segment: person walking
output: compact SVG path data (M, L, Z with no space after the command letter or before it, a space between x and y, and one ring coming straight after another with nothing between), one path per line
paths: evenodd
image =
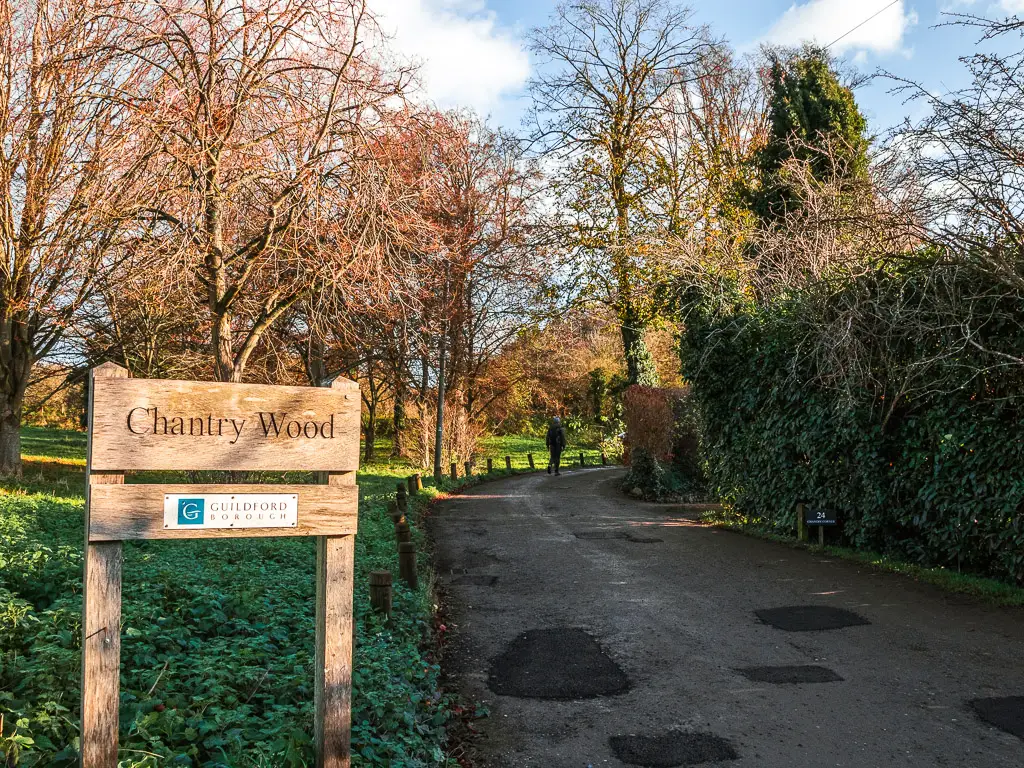
M549 462L547 470L548 474L552 474L552 467L555 475L560 475L560 457L562 452L566 446L566 437L564 429L561 424L560 418L556 416L552 420L551 426L549 427L546 438L546 445L549 451Z

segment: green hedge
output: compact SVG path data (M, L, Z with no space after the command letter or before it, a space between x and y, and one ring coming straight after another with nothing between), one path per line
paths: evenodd
M703 420L705 461L713 484L738 515L761 527L787 533L795 528L795 503L804 501L842 512L843 539L856 547L877 550L926 565L956 567L1019 583L1024 581L1024 367L999 354L1018 355L1024 348L1024 299L994 282L983 270L934 262L824 285L762 305L739 298L727 312L692 312L681 348L684 373L692 385ZM983 349L964 343L964 327ZM836 328L850 329L840 348Z

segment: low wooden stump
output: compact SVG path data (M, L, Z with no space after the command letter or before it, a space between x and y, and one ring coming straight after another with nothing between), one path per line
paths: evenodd
M380 571L372 571L369 575L371 609L388 617L392 614L393 600L392 575L389 571L384 570Z
M511 456L506 455L505 459L506 467L507 471L512 469Z
M452 481L456 481L458 478L457 467L457 463L451 463L450 468L450 476Z
M472 477L473 471L473 465L471 461L464 462L465 477Z
M579 462L581 467L585 466L585 460L584 453L580 451L579 458Z

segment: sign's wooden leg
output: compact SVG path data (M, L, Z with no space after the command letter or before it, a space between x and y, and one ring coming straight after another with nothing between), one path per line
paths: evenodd
M83 589L83 646L81 724L81 768L117 768L118 746L120 624L122 571L122 545L120 541L86 544Z
M80 750L82 768L116 768L118 752L121 595L122 591L122 543L118 541L90 543L90 519L91 489L93 485L118 485L124 483L124 473L119 471L92 472L93 397L97 379L128 379L130 371L112 363L105 363L92 370L89 390L88 421L90 428L87 452L82 619L83 636L82 650Z
M315 738L317 768L350 768L351 706L351 678L353 647L354 535L333 537L318 537L317 544L316 627Z

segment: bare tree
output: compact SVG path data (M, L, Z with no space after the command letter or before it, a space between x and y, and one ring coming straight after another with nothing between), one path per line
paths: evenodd
M706 31L691 24L691 12L669 0L596 0L559 4L548 27L534 30L531 47L543 62L531 84L536 124L532 138L547 150L550 162L561 168L554 185L568 214L563 230L573 250L573 262L592 295L610 304L619 318L629 378L633 383L652 383L657 376L643 340L644 330L658 312L645 260L651 213L647 205L651 177L649 170L663 119L698 54L708 46Z
M889 151L910 158L909 162L924 193L919 219L927 228L927 237L956 260L968 255L980 261L1007 288L1018 292L1024 289L1024 145L1024 103L1019 96L1024 90L1024 52L1017 50L1006 54L1005 38L1024 37L1024 22L1016 17L993 19L953 14L951 23L980 30L982 44L992 44L996 50L975 53L963 59L973 81L966 88L946 95L936 94L913 82L895 78L898 90L910 99L925 103L931 111L921 122L907 122L894 134Z
M0 235L4 256L0 272L0 473L21 473L20 428L24 395L34 363L59 347L75 314L96 288L98 280L123 252L126 223L131 221L141 196L137 183L148 152L143 139L135 132L117 93L138 87L141 68L111 55L108 45L124 31L115 24L99 22L113 3L100 0L47 0L18 4L0 1L0 120L4 139L0 147Z
M366 41L379 38L364 0L294 0L270 1L214 0L199 4L178 0L133 3L123 18L129 30L122 49L153 66L153 79L145 91L133 94L133 105L162 146L154 179L160 194L149 214L182 279L197 282L210 318L210 348L218 380L241 381L250 358L267 333L302 299L331 293L353 269L365 276L383 256L380 229L388 223L378 215L382 187L378 166L369 159L370 135L385 119L408 80L408 71L386 71L377 50ZM318 301L309 301L306 308L319 312Z

